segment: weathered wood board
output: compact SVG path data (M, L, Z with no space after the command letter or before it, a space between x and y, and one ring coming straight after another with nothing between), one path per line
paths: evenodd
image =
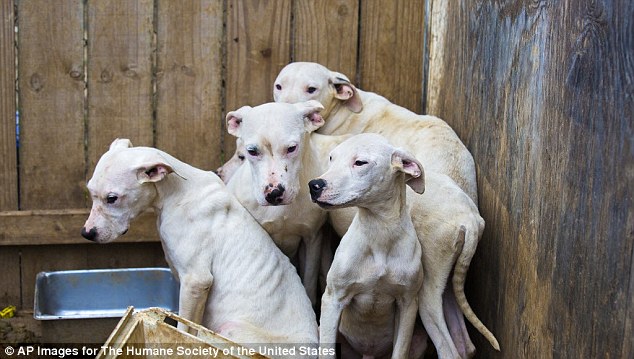
M296 1L294 5L293 40L293 61L300 61L317 62L333 70L344 74L349 77L352 82L356 81L359 37L358 33L359 23L359 0L326 0L322 1Z
M18 38L20 44L18 55L19 72L20 134L19 162L20 174L20 209L42 209L83 207L87 201L84 194L85 172L84 135L84 51L83 28L83 5L81 0L59 3L48 1L21 1L17 3L20 16Z
M4 1L0 3L0 127L0 210L18 210L18 178L17 167L15 114L16 110L16 81L15 48L14 13L13 2Z
M153 24L154 4L152 0L125 1L107 0L87 1L88 33L88 111L87 132L88 154L88 178L90 176L98 159L115 138L129 138L135 146L150 146L154 145L153 120L153 77L152 72L154 41Z
M157 58L156 79L157 83L156 104L156 146L185 162L200 168L215 169L221 165L221 133L223 120L222 113L222 80L223 2L218 0L195 0L174 2L170 0L159 0L157 4ZM191 145L197 144L194 150Z
M453 126L472 152L477 164L480 206L487 227L469 274L468 293L476 312L498 337L503 352L495 353L479 334L473 335L482 358L536 357L595 358L632 358L632 350L632 276L634 241L634 197L633 112L634 3L625 0L601 2L568 0L559 3L519 1L495 2L433 1L428 112L441 116Z
M362 2L360 19L359 78L359 87L365 90L376 92L393 102L409 109L420 114L422 110L423 63L424 33L425 25L424 21L425 9L424 2L414 1L367 0Z

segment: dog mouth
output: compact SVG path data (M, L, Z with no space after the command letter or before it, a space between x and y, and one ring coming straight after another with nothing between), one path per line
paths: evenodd
M332 204L331 204L327 202L318 200L319 199L315 199L311 200L316 204L320 206L320 207L325 209L334 208L337 206Z

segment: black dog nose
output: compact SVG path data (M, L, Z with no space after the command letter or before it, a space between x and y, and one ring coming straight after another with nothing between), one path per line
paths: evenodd
M283 199L282 197L284 193L285 189L280 183L279 185L266 195L265 198L268 203L272 205L280 205Z
M323 190L326 186L326 182L322 179L315 179L310 181L308 185L309 187L312 200L315 201L319 198Z
M81 231L81 235L85 238L91 241L95 241L95 240L97 236L97 231L95 227L91 228L90 231L86 231L86 227L82 227Z

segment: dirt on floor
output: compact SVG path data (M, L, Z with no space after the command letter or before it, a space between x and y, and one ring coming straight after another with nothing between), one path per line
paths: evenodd
M0 319L0 348L3 348L9 345L37 343L41 342L41 335L32 318L32 313L18 313L15 317Z

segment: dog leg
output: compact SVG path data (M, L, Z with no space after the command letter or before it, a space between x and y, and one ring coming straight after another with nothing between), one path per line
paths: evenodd
M451 337L444 318L442 303L442 296L448 275L451 270L452 262L447 263L442 263L444 268L435 267L433 271L426 271L426 273L422 288L419 293L419 310L422 321L427 332L435 346L438 353L438 357L442 359L456 359L460 357Z
M327 288L322 298L321 312L319 334L321 351L320 356L321 359L334 357L336 356L329 356L324 353L327 348L335 350L339 324L344 305L342 301L332 295L332 289Z
M417 309L417 301L415 297L406 296L397 302L398 312L398 317L395 321L394 342L392 354L392 358L403 358L407 357L409 352L416 320Z
M213 282L213 276L209 272L197 274L189 273L180 276L179 309L179 315L184 318L198 324L202 324L205 307L211 286ZM187 326L182 323L178 323L178 328L187 331Z

